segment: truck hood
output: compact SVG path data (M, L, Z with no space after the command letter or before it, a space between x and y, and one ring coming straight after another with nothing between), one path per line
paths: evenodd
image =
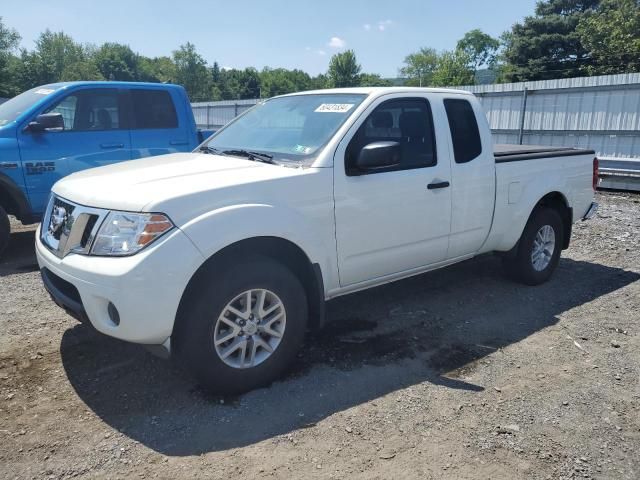
M57 195L78 204L98 208L131 211L158 211L157 207L163 207L173 199L191 197L199 193L232 188L294 176L301 173L302 169L266 164L234 157L197 153L177 153L124 162L74 173L56 183L52 190Z

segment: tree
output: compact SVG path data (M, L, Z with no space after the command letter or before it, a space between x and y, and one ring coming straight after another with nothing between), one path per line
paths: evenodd
M359 81L359 85L365 87L388 86L392 86L392 82L386 79L383 79L379 74L364 73L360 75Z
M132 51L130 47L122 44L107 42L97 49L93 57L96 66L103 77L108 80L127 81L133 81L140 80L140 59L139 55Z
M15 77L14 73L17 66L17 60L12 53L17 49L20 40L20 36L17 31L5 26L0 15L0 97L9 97L16 94L18 89L15 81Z
M41 83L48 83L58 81L62 78L63 73L66 68L73 64L87 60L87 55L84 47L73 40L73 38L63 32L52 32L48 29L39 36L35 43L36 45L35 51L31 53L36 57L33 61L38 64L42 75L47 79Z
M139 78L143 81L163 83L175 83L177 75L176 65L171 58L166 56L150 58L141 56L139 59Z
M430 85L441 87L451 86L470 85L474 83L474 72L470 65L472 63L469 55L461 50L456 50L452 51L447 51L443 52L439 55L437 65L431 76Z
M418 52L412 53L405 57L404 61L404 65L400 70L400 74L407 78L406 85L413 86L424 86L430 84L432 75L436 68L439 60L439 56L436 50L431 48L421 48Z
M173 60L176 66L176 82L184 86L188 94L191 101L205 101L209 100L212 82L210 74L206 62L202 56L198 54L194 45L188 42L177 50L173 52Z
M254 68L250 67L240 72L240 82L241 88L239 94L239 99L249 99L260 98L261 79L258 71Z
M456 49L464 52L469 56L471 65L475 73L482 67L492 67L496 60L497 53L500 46L500 41L483 32L479 29L475 29L466 33L462 39L458 41Z
M611 74L640 71L640 3L636 0L604 0L598 9L582 17L579 22L576 31L583 45L590 53L593 63L585 68L591 74Z
M65 67L60 78L61 81L83 81L104 80L104 78L98 69L94 62L86 60L87 61L79 61Z
M332 86L337 88L358 86L361 67L357 62L355 54L353 50L347 50L344 52L335 54L331 58L327 75Z
M310 79L309 89L314 90L330 88L330 82L326 74L318 74L318 75Z
M506 63L503 73L505 81L519 81L574 77L585 74L592 62L589 52L584 46L576 29L581 19L599 5L600 0L544 0L538 2L534 16L526 17L523 23L515 23L509 35L504 36L504 59Z

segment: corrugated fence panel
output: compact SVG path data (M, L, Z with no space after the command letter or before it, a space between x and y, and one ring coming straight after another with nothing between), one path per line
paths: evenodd
M518 143L522 110L524 89L528 90L522 137L523 143L545 145L592 148L601 156L617 158L640 158L640 73L502 84L455 87L475 93L480 100L486 113L496 143ZM202 128L219 128L247 109L256 104L259 99L230 101L193 103L193 108L198 126Z
M258 103L259 99L249 99L247 100L224 101L210 102L202 102L192 103L192 107L196 123L199 128L219 128L227 123L237 116Z
M524 89L528 90L522 135L523 143L558 146L585 147L593 149L601 156L623 158L640 158L640 73L530 82L462 87L455 87L470 91L478 96L485 110L496 143L517 143L519 138Z

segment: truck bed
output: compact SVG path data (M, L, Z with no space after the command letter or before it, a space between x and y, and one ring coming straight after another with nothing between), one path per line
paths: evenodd
M566 147L550 147L535 145L496 144L494 147L494 154L496 163L500 163L527 160L540 159L553 157L557 157L581 155L595 155L595 151L587 149L581 149Z

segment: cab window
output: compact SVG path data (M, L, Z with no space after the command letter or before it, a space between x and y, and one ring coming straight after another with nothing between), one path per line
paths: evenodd
M95 131L114 130L120 128L120 113L117 89L95 89L93 90L84 90L68 95L54 106L46 111L46 113L60 113L64 121L64 131Z
M398 165L380 170L374 173L429 167L437 164L432 114L429 102L423 98L406 98L390 100L379 105L359 128L347 147L345 162L347 173L354 172L356 159L363 147L371 143L383 141L391 141L400 143L400 161Z

